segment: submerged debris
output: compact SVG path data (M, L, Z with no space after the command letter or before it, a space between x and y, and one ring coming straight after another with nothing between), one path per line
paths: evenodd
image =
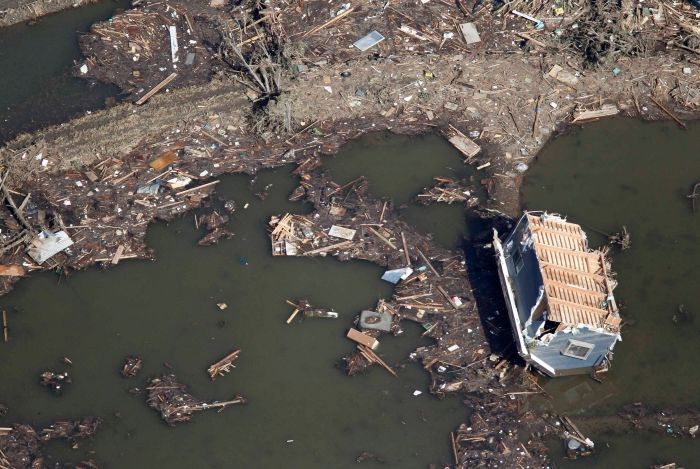
M74 448L76 444L76 440L91 437L95 434L101 423L100 419L93 417L85 417L80 420L74 420L58 421L38 432L31 426L26 424L16 424L6 427L0 427L0 467L16 469L35 469L44 467L44 457L42 453L42 444L55 439L67 439ZM86 465L88 461L82 461L83 467L97 467Z
M615 233L608 236L608 240L610 244L619 245L622 250L628 250L631 246L631 239L630 234L626 226L623 225L622 229L619 233Z
M422 193L417 195L417 201L425 205L432 203L444 203L451 204L454 202L465 202L469 207L473 207L477 206L479 202L478 197L473 195L473 190L468 188L461 182L453 179L441 177L434 177L435 185L430 188L425 188Z
M209 403L197 399L187 392L187 386L178 382L174 373L153 378L149 381L147 389L147 404L160 413L162 418L168 425L173 426L178 423L190 421L193 414L200 411L214 409L222 410L230 405L245 404L246 400L243 396L237 395L232 399L227 401L216 401Z
M78 438L85 438L92 437L97 431L101 423L101 419L93 417L85 417L80 420L71 420L57 421L40 431L39 438L43 441L48 441L61 438L72 441Z
M142 367L142 358L135 356L130 356L126 358L126 359L121 371L122 376L126 378L131 378L136 376L140 371Z
M697 212L696 211L696 199L700 197L700 182L696 182L698 183L695 183L691 191L687 196L687 198L691 200L691 204L693 213Z
M294 309L285 323L290 324L299 313L301 312L304 318L338 318L338 313L331 310L320 308L314 308L307 299L301 299L295 303L286 299L286 303L294 308Z
M217 210L207 215L201 216L198 220L198 225L203 227L209 231L203 238L198 241L198 244L204 246L214 244L217 242L223 237L229 238L235 235L224 227L229 220L229 216L220 214Z
M68 373L69 372L58 372L46 371L40 374L41 384L51 390L54 394L59 395L63 392L66 384L72 383L72 381Z

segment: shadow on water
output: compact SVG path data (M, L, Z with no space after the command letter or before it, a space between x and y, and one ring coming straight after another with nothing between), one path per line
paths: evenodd
M700 213L693 213L686 195L700 178L700 161L696 152L700 141L700 126L695 122L684 132L671 123L646 123L624 119L615 119L592 124L552 141L540 154L526 177L523 187L523 202L528 209L543 209L564 214L587 229L591 246L601 245L605 238L595 232L615 233L625 224L631 233L632 247L626 251L614 251L612 264L619 284L615 291L625 323L622 342L617 344L612 368L601 385L584 376L546 380L545 389L552 395L554 408L565 413L616 414L621 405L639 401L654 407L684 409L700 405L700 370L695 363L700 350L700 323L694 316L700 313L700 298L697 294L698 262L700 258ZM697 464L697 450L691 450L688 442L641 435L603 436L600 454L594 459L578 461L570 466L648 467L656 457L666 456L687 467ZM677 315L681 303L689 314Z
M391 294L391 286L379 279L382 269L368 262L341 263L331 258L272 258L266 228L270 215L306 212L310 207L285 200L296 184L286 168L259 174L253 185L242 175L225 177L216 189L219 199L235 200L239 209L228 224L236 236L207 248L194 246L204 231L195 229L192 213L168 225L160 223L149 228L148 244L154 247L157 262L127 261L102 273L93 268L62 279L47 273L20 282L14 292L0 300L0 307L9 309L13 339L0 350L8 359L0 360L0 376L7 385L0 387L0 399L11 411L0 423L26 421L40 425L57 418L96 414L106 421L93 441L82 442L78 451L52 443L54 456L71 461L94 456L102 467L232 467L356 467L355 459L364 450L381 456L386 467L419 468L451 461L448 433L469 416L457 397L439 401L428 394L429 376L407 356L417 346L431 343L420 338L421 327L406 323L404 336L383 338L379 352L399 372L399 380L378 368L349 379L334 365L354 347L344 336L355 314ZM230 408L221 413L199 413L189 423L168 429L145 404L143 396L131 396L126 390L144 386L146 378L167 371L162 363L168 362L195 396L210 400L228 398L239 392L249 398L249 405ZM285 325L290 310L283 300L307 298L316 306L332 308L341 315L338 320L308 319ZM64 370L63 356L71 358L73 383L60 399L38 385L38 374L45 369ZM205 372L207 366L235 348L243 350L235 371L211 384ZM128 353L144 357L143 373L134 380L123 380L117 372ZM271 184L268 197L262 201L252 195ZM421 171L442 176L440 164ZM217 309L219 301L229 304L224 312ZM411 195L422 187L410 185ZM365 462L368 467L382 466L376 462ZM455 166L463 163L451 153ZM414 389L424 393L413 397Z
M33 27L22 24L0 29L0 102L0 142L7 140L18 133L34 130L48 125L62 122L85 111L103 108L107 97L115 96L118 92L116 87L100 84L90 84L84 80L71 76L72 62L82 57L78 44L78 32L89 30L90 24L109 18L117 8L128 8L130 0L103 0L96 4L68 10L42 18Z

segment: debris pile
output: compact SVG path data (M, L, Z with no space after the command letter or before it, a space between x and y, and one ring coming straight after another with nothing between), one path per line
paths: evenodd
M213 211L212 213L199 217L199 219L195 218L197 226L203 226L208 232L203 238L198 241L198 245L205 246L215 244L223 237L230 238L234 234L224 227L230 218L226 215L222 215L217 211Z
M190 421L194 413L205 410L216 409L220 411L229 406L237 404L246 404L246 399L239 395L230 400L224 401L216 401L209 403L197 399L187 392L187 386L178 382L174 373L153 378L149 381L147 389L147 404L161 414L161 418L170 426L174 426L178 423Z
M462 181L456 181L450 178L438 177L434 177L435 185L429 188L425 188L423 192L417 195L417 201L425 205L432 203L444 203L451 204L454 202L464 202L469 207L473 207L477 206L479 202L478 197L474 196L474 191L465 186Z
M95 435L101 423L100 418L90 417L85 417L80 420L74 420L56 421L46 428L42 429L39 433L39 439L43 441L49 441L55 439L66 439L70 441L77 439L89 438Z
M217 59L218 36L217 11L195 2L169 4L149 2L137 9L125 11L106 21L93 24L89 32L80 36L79 43L85 59L76 72L77 76L87 77L116 85L129 94L141 96L175 72L175 76L168 83L172 88L198 84L208 81L213 73L223 67Z
M92 417L85 417L80 420L72 421L58 421L38 432L31 426L26 424L15 424L8 427L0 427L0 467L16 469L34 469L44 467L44 457L42 453L42 444L57 439L67 439L73 447L77 447L77 440L93 437L101 423L100 419ZM95 467L94 462L82 461L78 467Z
M452 447L456 466L465 468L478 467L548 467L547 447L538 439L532 438L521 440L521 430L525 427L538 423L539 418L534 413L522 410L522 398L514 396L511 400L508 396L490 395L484 392L468 396L465 404L474 410L469 424L462 424L451 436Z
M303 189L307 199L313 202L316 211L308 215L287 215L272 218L270 224L273 255L319 256L332 255L341 260L364 259L389 268L382 278L396 285L392 300L380 300L375 311L362 313L359 323L363 335L371 339L387 332L402 333L399 322L405 319L420 323L437 343L413 357L430 364L425 368L438 367L444 362L456 367L463 367L488 356L489 350L470 291L463 256L438 247L426 237L398 219L390 203L369 199L366 194L366 182L361 178L340 186L325 175L314 174L302 178ZM346 368L351 375L357 373L372 363L382 363L364 349L346 358ZM363 340L368 347L371 340Z
M135 356L128 356L121 370L121 373L124 378L131 378L136 376L140 371L142 367L142 358Z

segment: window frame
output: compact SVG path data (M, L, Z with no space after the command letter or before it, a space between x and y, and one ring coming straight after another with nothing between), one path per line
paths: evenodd
M582 360L587 360L590 356L596 345L588 342L571 339L569 339L567 343L561 351L561 354L565 356ZM584 356L579 355L569 350L574 347L579 348L583 348L588 349Z
M520 273L524 266L524 259L522 251L519 245L516 245L514 249L511 254L511 257L516 275ZM517 253L517 258L515 257Z

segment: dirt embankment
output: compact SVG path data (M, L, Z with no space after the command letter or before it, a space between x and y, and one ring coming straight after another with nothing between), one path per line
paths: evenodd
M75 8L94 3L100 0L2 0L0 3L0 27L4 27L28 21L35 20L40 17L70 8Z

